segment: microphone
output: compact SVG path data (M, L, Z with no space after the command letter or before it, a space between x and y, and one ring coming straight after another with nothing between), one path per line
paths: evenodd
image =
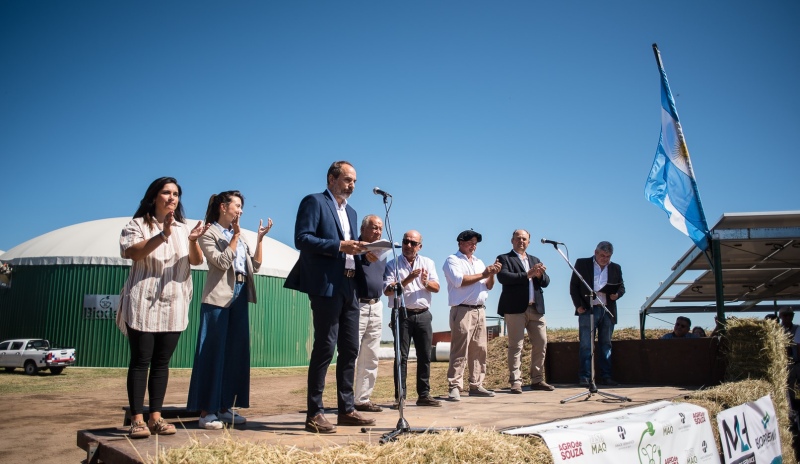
M542 238L541 241L541 243L545 244L560 245L564 245L564 243L546 239L547 238Z
M376 195L381 195L385 198L386 197L392 197L392 195L387 192L383 190L378 187L374 187L373 189L373 193Z

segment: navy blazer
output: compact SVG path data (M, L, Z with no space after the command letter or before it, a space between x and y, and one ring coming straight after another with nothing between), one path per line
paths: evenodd
M587 310L591 307L589 299L587 295L588 291L577 277L573 273L570 283L570 294L575 308L575 315L579 315L577 311L577 307L582 307ZM619 285L619 289L616 293L620 299L624 294L625 288L620 265L609 261L608 268L608 285ZM593 285L594 279L594 263L593 258L578 258L575 263L575 267L578 272L589 285ZM617 320L617 302L607 297L606 306L612 314L612 320L615 324Z
M524 313L527 309L529 302L529 281L523 263L514 250L506 254L499 255L497 258L502 265L502 269L497 275L497 279L503 286L498 306L498 315ZM545 271L541 278L533 277L534 296L537 312L541 314L545 314L545 308L542 288L547 287L551 281ZM529 269L541 261L537 257L527 254Z
M300 252L299 258L287 277L283 287L300 291L312 296L332 297L338 289L344 277L345 253L339 252L340 240L354 239L358 236L357 221L357 212L347 204L346 209L352 237L345 239L336 209L336 201L327 190L321 193L307 195L300 203L295 224L295 246Z

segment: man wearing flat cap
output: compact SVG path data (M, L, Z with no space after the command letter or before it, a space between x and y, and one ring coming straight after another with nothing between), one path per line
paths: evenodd
M487 267L481 260L474 256L477 245L482 239L481 234L471 229L460 233L457 238L459 251L448 257L443 267L443 271L447 282L450 311L451 345L448 371L449 397L450 401L460 401L460 392L463 388L463 375L468 363L470 368L469 385L469 396L486 397L493 397L495 393L484 388L483 383L486 372L487 340L485 310L485 302L494 284L494 277L503 267L498 261Z

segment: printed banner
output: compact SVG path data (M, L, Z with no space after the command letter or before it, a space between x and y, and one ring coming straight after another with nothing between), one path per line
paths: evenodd
M550 450L555 463L601 463L616 464L620 463L659 464L720 464L719 456L708 413L704 408L688 403L675 403L661 401L648 405L595 415L504 431L509 434L522 435L536 434L542 437Z
M732 464L747 463L771 463L778 464L782 462L782 457L777 418L771 396L767 395L753 402L749 402L718 413L717 420L723 454L726 463Z
M85 294L83 301L83 309L84 319L90 319L99 320L108 319L115 320L120 301L120 295L93 295Z

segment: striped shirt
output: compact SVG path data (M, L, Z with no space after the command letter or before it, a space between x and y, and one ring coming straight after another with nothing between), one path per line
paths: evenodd
M167 243L160 244L154 251L140 261L134 261L128 278L121 292L120 307L117 313L117 324L123 334L127 334L126 324L136 330L144 332L168 332L183 331L188 325L189 306L192 298L193 288L190 272L188 235L190 230L185 224L175 221L172 226L172 232ZM120 238L120 255L125 258L126 250L133 245L148 240L162 231L156 227L151 228L144 222L144 218L134 218L123 229Z

